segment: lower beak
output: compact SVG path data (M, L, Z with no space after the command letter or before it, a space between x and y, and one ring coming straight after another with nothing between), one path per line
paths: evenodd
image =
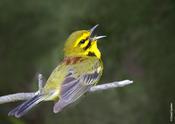
M94 41L107 37L105 35L103 36L96 36L92 38L90 38L90 41Z

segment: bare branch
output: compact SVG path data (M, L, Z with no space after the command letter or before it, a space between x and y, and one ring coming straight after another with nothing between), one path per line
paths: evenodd
M0 104L2 104L6 103L19 101L23 100L27 100L33 97L34 95L35 97L35 92L30 92L32 93L19 93L13 94L2 96L0 98Z
M43 75L39 73L38 76L38 90L41 94L43 87Z
M43 78L42 74L38 74L38 91L36 92L23 93L19 93L11 94L3 96L0 97L0 104L2 104L12 102L18 101L27 100L33 97L37 94L40 94L42 92L43 86ZM98 91L105 90L113 88L122 87L130 84L134 82L129 80L128 80L125 80L121 81L117 81L109 83L105 83L105 84L98 85L91 87L89 91L87 92L93 92Z
M94 86L90 88L89 92L93 92L101 90L105 90L113 88L122 87L130 84L134 82L129 80L124 80L122 81L117 81L109 83L107 83L99 85Z

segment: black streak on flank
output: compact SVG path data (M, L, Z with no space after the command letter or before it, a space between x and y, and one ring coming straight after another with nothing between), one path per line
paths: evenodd
M88 56L96 56L94 52L90 52L89 51Z
M91 42L89 41L87 45L84 49L85 50L86 50L91 46Z

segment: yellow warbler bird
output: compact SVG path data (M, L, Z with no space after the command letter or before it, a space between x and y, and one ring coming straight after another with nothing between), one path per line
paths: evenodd
M89 30L82 30L74 32L70 35L65 44L64 49L64 58L62 62L57 66L51 74L41 92L36 93L36 95L32 98L26 101L11 111L9 112L9 116L14 116L18 118L22 116L26 113L32 108L39 103L43 101L54 101L56 102L53 109L54 113L58 113L59 112L65 107L70 104L74 102L90 89L93 86L98 82L102 74L103 69L103 65L101 59L101 54L97 46L97 40L102 38L106 36L93 36L94 32L94 31L98 25L97 25L95 26Z

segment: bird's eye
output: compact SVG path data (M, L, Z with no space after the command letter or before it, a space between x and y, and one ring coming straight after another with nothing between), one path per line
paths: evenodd
M84 44L86 40L85 41L84 39L80 41L80 44Z

